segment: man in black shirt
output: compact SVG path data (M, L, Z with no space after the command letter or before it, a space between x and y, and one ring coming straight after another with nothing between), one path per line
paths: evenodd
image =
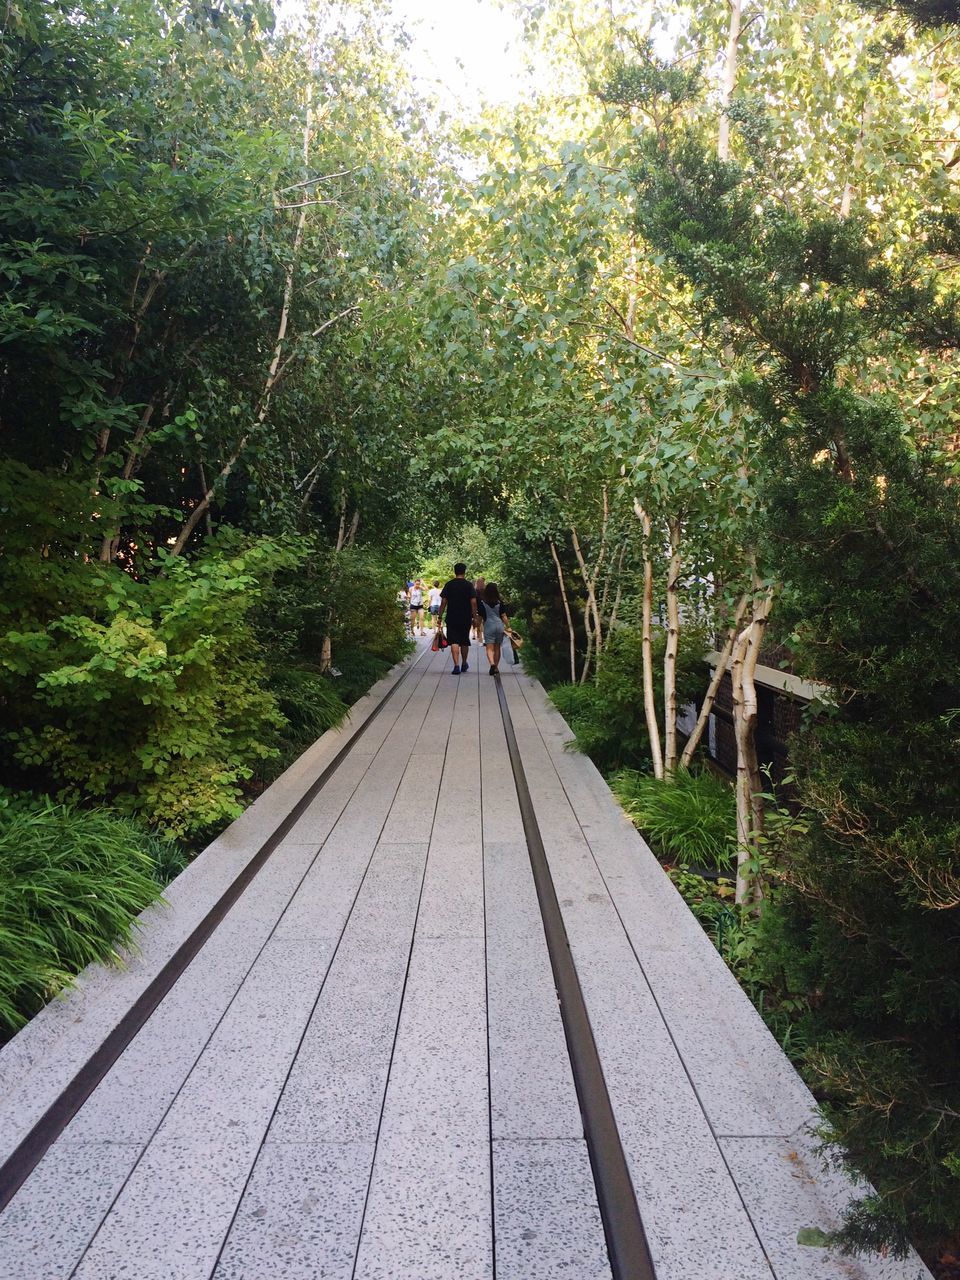
M474 585L465 579L466 565L458 562L454 567L454 578L447 582L441 592L441 602L437 626L442 626L445 612L447 617L447 636L453 661L453 674L458 675L468 670L468 657L471 624L477 625L479 620Z

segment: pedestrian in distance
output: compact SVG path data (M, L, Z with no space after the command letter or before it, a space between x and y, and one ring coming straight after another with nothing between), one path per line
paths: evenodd
M397 592L396 603L403 610L404 630L407 636L411 635L410 618L409 590L405 585Z
M496 583L489 583L484 586L483 596L479 606L479 612L482 619L483 639L489 664L489 674L494 675L498 673L504 635L509 631L509 620Z
M435 580L428 594L428 607L432 625L435 629L438 624L438 618L441 602L440 582Z
M474 586L478 603L482 601L485 587L485 577L479 576L475 579ZM483 643L482 618L479 622L474 629L474 636L478 643Z
M410 589L409 598L412 630L414 635L427 635L423 625L424 618L423 613L424 596L423 584L420 579L416 579Z
M440 593L441 601L438 617L438 626L442 625L445 613L447 618L447 637L453 662L452 674L459 675L468 671L471 626L479 627L479 619L475 589L472 583L466 580L466 565L459 561L454 567L454 577L446 583Z

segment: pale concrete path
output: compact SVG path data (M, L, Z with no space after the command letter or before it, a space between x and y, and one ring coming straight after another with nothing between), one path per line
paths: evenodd
M456 679L442 655L421 658L0 1216L0 1277L12 1280L313 1280L609 1280L611 1272L496 693L475 648L476 669ZM502 677L529 786L659 1280L915 1280L927 1274L916 1259L851 1261L797 1243L798 1229L833 1226L850 1188L824 1171L805 1132L813 1109L810 1096L589 761L563 749L570 733L536 683L505 663ZM0 1051L0 1125L16 1131L45 1077L111 1022L104 1009L138 979L136 963L128 974L97 975ZM333 750L322 742L236 828L262 841L269 810L315 775ZM174 918L243 844L222 837L169 893ZM159 964L146 942L175 926L152 912L140 967Z

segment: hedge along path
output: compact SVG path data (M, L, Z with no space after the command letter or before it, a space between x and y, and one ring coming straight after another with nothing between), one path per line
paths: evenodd
M505 666L500 683L530 813L520 803L496 682L482 670L454 679L447 658L421 649L420 662L393 674L367 705L368 724L315 792L319 751L274 788L272 819L310 795L272 854L0 1214L0 1274L58 1277L341 1277L443 1280L459 1277L697 1280L811 1277L916 1280L925 1274L917 1259L847 1261L797 1242L798 1232L831 1228L851 1190L836 1174L823 1171L803 1130L813 1111L810 1096L589 761L563 749L570 733L535 682ZM577 1075L568 997L557 1000L558 944L579 985L632 1201L650 1256L621 1248L589 1100ZM106 973L53 1036L41 1021L33 1072L59 1073L78 1025L105 1030L131 996L122 974ZM537 832L560 920L548 944L529 853ZM16 1038L0 1055L9 1086L29 1057ZM18 1090L8 1086L0 1127L6 1134ZM234 840L255 847L263 829L251 822ZM146 923L145 947L164 922L155 912Z

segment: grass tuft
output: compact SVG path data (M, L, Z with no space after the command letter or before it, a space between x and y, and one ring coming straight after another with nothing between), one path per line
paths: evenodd
M610 780L611 787L626 812L666 859L682 864L728 870L735 853L736 814L733 788L721 779L707 772L694 773L680 769L673 778L661 780L626 768L618 772Z
M284 754L287 759L305 749L325 732L339 724L347 713L348 708L329 676L321 674L318 670L305 667L286 667L277 672L272 683L281 711L287 722L283 737Z
M119 948L130 945L134 919L161 894L160 876L179 871L184 859L177 846L145 832L137 823L104 810L82 810L48 801L29 805L15 804L0 807L0 1032L10 1035L89 963L116 958Z

